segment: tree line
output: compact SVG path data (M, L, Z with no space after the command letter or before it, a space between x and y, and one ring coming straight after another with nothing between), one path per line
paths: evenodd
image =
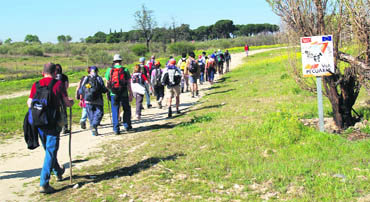
M279 31L279 26L267 23L263 24L257 24L235 25L232 20L218 20L215 24L208 26L201 26L195 29L191 29L189 24L181 24L179 27L174 24L168 27L158 27L152 29L152 35L149 41L167 43L181 41L193 41L191 40L199 41L212 40L216 39L233 38L241 36L253 36L262 33L273 33ZM144 33L142 29L136 29L126 32L121 30L117 32L116 30L112 32L111 29L108 34L101 31L96 33L92 36L88 36L85 40L86 43L108 43L131 42L144 42L148 41L148 34Z

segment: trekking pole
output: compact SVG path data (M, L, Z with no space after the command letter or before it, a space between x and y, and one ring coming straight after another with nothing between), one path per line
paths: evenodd
M70 125L69 141L69 159L70 175L70 184L72 184L72 163L71 148L71 142L72 126L72 107L70 107L70 120L68 121L70 121L69 125L70 123L69 127Z

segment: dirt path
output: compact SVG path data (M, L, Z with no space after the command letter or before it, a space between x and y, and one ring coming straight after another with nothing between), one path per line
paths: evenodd
M39 189L39 184L38 180L43 162L44 156L44 152L41 147L34 150L28 150L22 138L8 140L5 144L1 144L0 151L0 201L26 201L30 200L35 201L35 198L30 198L30 195ZM106 114L102 122L102 127L99 128L100 136L92 136L90 131L86 130L81 130L79 126L73 125L72 148L73 158L86 156L90 153L98 150L99 146L112 140L116 140L134 138L139 133L148 129L152 125L159 124L159 125L173 121L167 118L167 110L157 108L156 103L153 103L154 108L143 110L142 120L138 121L133 118L133 127L139 130L135 133L125 134L117 136L113 134L112 128L108 114ZM59 163L68 167L69 158L68 157L68 136L61 136L58 159ZM197 102L200 98L191 98L190 93L183 93L180 98L181 102L180 109L183 112L188 111L193 104ZM232 54L232 61L230 67L231 71L242 64L245 53ZM75 163L74 167L80 167L96 163L93 159L85 162ZM203 96L210 86L208 83L200 86L200 96ZM250 51L250 55L270 50L270 49ZM68 176L69 170L67 169L64 177ZM135 112L134 108L132 111Z
M21 91L10 94L0 95L0 100L5 99L10 99L19 97L24 96L26 96L30 94L30 91L28 90L26 91ZM79 84L77 83L73 83L68 87L75 87Z

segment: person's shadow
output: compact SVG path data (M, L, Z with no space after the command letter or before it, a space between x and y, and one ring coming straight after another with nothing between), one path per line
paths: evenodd
M97 183L102 181L120 177L125 176L131 176L150 168L159 163L163 161L170 161L168 160L174 161L179 157L185 155L181 153L180 154L176 153L175 154L167 156L168 157L152 157L141 161L133 165L126 167L124 167L111 171L100 174L82 175L73 175L72 179L79 181L78 183L80 187L81 187L86 184L91 183ZM57 190L54 192L59 192L68 189L72 188L74 185L67 185ZM84 179L80 181L78 179ZM67 180L67 177L66 179L63 180Z

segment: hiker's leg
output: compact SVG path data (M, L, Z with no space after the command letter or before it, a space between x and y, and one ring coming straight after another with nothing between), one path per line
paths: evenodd
M53 167L54 168L56 160L57 150L59 146L59 135L56 131L52 132L54 133L48 134L44 131L40 129L38 129L41 141L43 146L45 150L45 154L44 163L41 171L40 180L40 186L45 186L49 184L51 171Z
M120 103L118 100L116 103L115 98L117 96L111 96L111 107L113 126L113 131L115 132L119 132L120 130L119 125L119 121L118 119L120 115L119 113Z
M93 121L94 119L93 123L93 127L96 128L100 123L102 119L104 114L103 107L104 106L98 105L94 105L94 112L93 117L94 115Z
M129 98L127 97L123 97L122 100L122 106L124 111L123 118L123 123L128 125L126 126L129 128L133 127L132 126L131 121L131 109L129 101Z
M141 110L143 99L143 95L141 95L137 93L134 94L136 101L136 115L139 116L141 115Z
M80 121L80 123L85 123L87 119L87 112L85 107L82 108L82 113Z
M93 126L94 116L93 105L89 104L86 104L86 108L88 119L89 119L90 127L91 129Z
M185 75L186 91L189 91L189 75Z

